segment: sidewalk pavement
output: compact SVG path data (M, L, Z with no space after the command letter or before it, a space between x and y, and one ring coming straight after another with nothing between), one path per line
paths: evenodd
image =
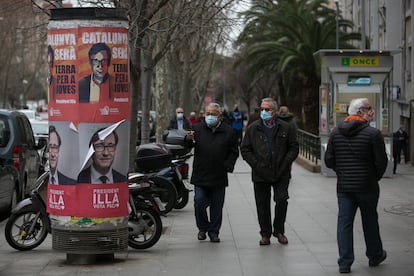
M328 178L318 173L312 173L297 164L293 165L286 229L289 245L281 245L272 237L270 246L259 246L259 233L252 185L250 179L250 167L239 157L234 173L229 175L230 185L227 190L220 244L197 240L197 230L194 219L192 193L188 204L183 210L174 210L163 219L164 232L159 242L150 249L138 251L130 248L127 252L116 253L114 262L89 265L73 265L66 263L66 254L52 250L51 236L37 249L27 252L19 252L9 247L4 238L4 221L0 223L0 275L86 275L90 276L135 275L165 276L210 275L254 276L263 275L311 276L338 275L336 233L336 218L337 212L335 178ZM354 233L355 261L352 267L352 275L399 276L414 276L414 167L407 165L399 165L396 176L380 180L381 194L378 208L381 234L384 246L388 253L388 258L378 267L370 268L365 253L365 248L359 211L355 220Z

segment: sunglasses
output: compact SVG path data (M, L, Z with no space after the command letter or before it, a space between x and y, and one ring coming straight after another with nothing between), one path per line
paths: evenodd
M271 108L262 108L259 110L268 112L274 110Z

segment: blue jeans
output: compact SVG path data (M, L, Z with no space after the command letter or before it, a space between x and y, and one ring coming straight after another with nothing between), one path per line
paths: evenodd
M218 187L207 187L195 186L194 195L194 202L196 225L200 231L207 232L210 236L219 234L222 222L222 211L224 203L225 195L225 191L226 187L222 186ZM207 213L207 212L209 206L210 220Z
M353 233L353 227L355 215L358 207L360 210L364 235L366 246L366 256L370 259L375 258L382 255L383 248L379 230L377 207L379 196L379 192L374 193L337 193L339 212L338 210L337 233L337 238L339 253L338 265L341 267L349 267L353 264L354 260Z

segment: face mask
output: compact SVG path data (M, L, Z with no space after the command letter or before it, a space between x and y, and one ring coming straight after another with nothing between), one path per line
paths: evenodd
M272 117L272 112L270 111L261 111L260 116L262 120L267 121L271 119Z
M217 116L209 115L205 117L205 121L207 125L212 126L216 125L218 121L218 117Z
M177 113L177 119L181 120L182 118L183 120L183 113Z

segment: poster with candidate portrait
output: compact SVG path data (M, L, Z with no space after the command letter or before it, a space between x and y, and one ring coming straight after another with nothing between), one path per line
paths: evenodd
M111 20L65 20L50 21L47 35L49 74L48 80L49 94L49 148L50 170L47 210L55 219L64 218L64 223L76 225L86 221L93 221L92 226L108 219L128 216L128 195L127 174L129 166L127 156L129 152L130 96L129 86L128 47L128 22Z
M80 26L69 29L51 29L48 33L49 89L49 120L70 121L76 125L80 122L107 123L124 119L129 119L129 110L130 102L128 66L128 32L126 28L120 28L103 26L93 27Z

